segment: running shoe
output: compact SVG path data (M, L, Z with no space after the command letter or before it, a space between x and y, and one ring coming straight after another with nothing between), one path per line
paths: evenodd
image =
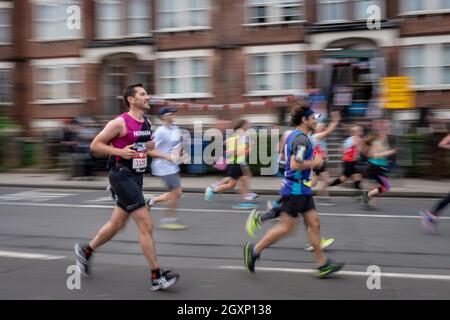
M215 194L212 187L210 186L208 186L205 191L205 201L209 201L208 202L213 200Z
M248 193L244 196L244 200L247 201L252 201L258 198L258 195L255 193Z
M326 263L318 268L319 274L318 273L319 278L325 278L333 273L335 273L339 271L344 267L345 263L341 263L333 262L332 260L328 259Z
M84 246L78 243L76 243L74 248L76 256L76 264L78 271L82 274L86 276L90 276L90 264L89 259L90 261L91 256L87 255L87 253L85 249L85 244Z
M159 225L158 228L162 229L171 230L183 230L187 228L187 226L179 223L177 222L164 222Z
M110 195L111 199L116 202L117 201L117 197L110 184L108 184L106 188L106 190Z
M254 203L246 202L242 202L232 206L233 209L244 210L253 209L257 207L258 206Z
M320 241L321 249L325 249L332 245L335 241L335 239L333 238L321 238L321 243ZM314 251L314 250L313 246L309 243L307 243L304 249L306 251L310 252Z
M369 206L369 201L368 192L363 192L362 196L362 200L361 200L363 205L365 206Z
M152 197L147 198L145 200L145 204L147 208L151 208L155 203L154 202L154 198Z
M255 232L260 229L261 229L260 215L255 207L249 215L246 222L245 228L247 233L251 238L255 238Z
M419 213L421 217L421 222L422 226L426 232L431 233L437 233L437 224L436 217L430 213L422 211Z
M254 273L255 263L257 259L258 259L260 255L255 254L254 249L254 244L249 242L244 246L244 259L246 270L252 273Z
M155 291L163 289L161 290L167 289L171 287L178 281L180 277L178 273L173 273L169 270L165 271L161 270L161 274L159 278L157 279L152 279L151 284L151 290Z

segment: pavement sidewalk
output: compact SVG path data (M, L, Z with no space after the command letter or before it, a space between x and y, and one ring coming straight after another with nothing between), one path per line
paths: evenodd
M0 173L0 187L59 188L84 189L100 190L105 189L108 182L107 176L98 176L90 181L83 179L78 179L68 180L62 173L23 173ZM386 197L407 197L438 198L444 197L450 191L450 180L444 180L440 181L432 180L401 178L390 178L392 187L390 192L383 194ZM258 176L251 179L251 188L253 192L264 195L277 195L281 183L281 179L276 177L262 177ZM203 193L206 186L223 177L209 175L207 176L183 176L182 181L183 191L189 193ZM165 191L165 187L159 178L146 175L144 177L144 191L151 192L160 192ZM331 196L351 196L356 195L355 190L351 189L351 184L341 186L333 187L329 189ZM363 187L368 188L368 181L363 181Z

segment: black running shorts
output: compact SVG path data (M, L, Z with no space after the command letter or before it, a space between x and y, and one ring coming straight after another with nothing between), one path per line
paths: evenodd
M326 162L325 160L323 164L320 168L312 170L317 174L321 174L319 173L326 172L327 170Z
M240 164L228 164L227 169L227 176L233 178L231 179L237 180L244 175Z
M388 169L383 167L382 167L369 163L369 167L367 171L367 174L368 178L374 180L387 190L391 189L390 188L390 184L389 181L387 177Z
M117 201L116 204L127 212L130 213L135 210L145 206L145 200L142 193L143 181L143 175L132 172L129 168L122 166L109 170L109 181L112 189L115 193L117 197Z
M280 204L280 211L288 214L294 217L298 217L299 213L303 214L311 210L315 209L315 204L312 195L291 195L287 196L282 196L279 202Z
M343 175L348 178L354 174L355 174L359 173L356 168L356 161L353 161L349 162L345 161L343 162L344 166Z

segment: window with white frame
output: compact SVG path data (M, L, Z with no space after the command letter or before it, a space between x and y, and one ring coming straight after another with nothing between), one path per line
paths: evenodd
M450 10L450 0L429 0L425 1L421 0L402 0L401 5L401 11L405 13L412 12L429 11Z
M11 23L11 16L12 12L11 8L5 7L0 7L0 44L10 44L11 42L11 30L12 32Z
M208 28L210 25L210 0L158 0L158 19L157 24L159 30L176 29L203 28Z
M422 0L402 0L402 11L405 12L416 11L425 10L425 2Z
M128 29L127 27L128 36L138 36L149 35L151 27L150 24L150 0L128 0L127 21Z
M279 94L296 92L304 87L305 79L305 75L304 71L301 67L302 63L303 55L297 52L279 52L275 53L269 53L253 54L249 56L248 65L248 94Z
M444 84L450 84L450 43L446 43L448 44L443 44L441 52L442 67L441 70L442 74L441 75L441 83Z
M348 0L318 0L317 2L318 10L319 22L342 21L349 19L348 10L349 6Z
M72 16L73 12L67 9L71 6L76 6L81 9L82 1L78 0L55 0L43 1L35 0L33 3L33 22L34 38L37 40L46 40L50 41L55 40L78 39L82 37L82 24L80 21L79 28L69 23ZM83 14L80 14L80 19L82 19Z
M247 22L250 24L260 24L299 22L303 19L303 4L304 0L247 0Z
M450 9L450 0L441 0L440 5L440 7L438 8L443 9Z
M12 89L13 85L12 80L12 74L11 69L0 69L0 105L3 104L7 104L12 102Z
M422 46L415 46L407 47L403 49L403 57L404 61L403 68L403 74L406 76L413 77L415 85L422 85L426 84L426 76L425 53L425 46L421 45Z
M123 1L115 0L96 0L96 33L98 38L106 39L128 37L137 37L150 35L150 31L151 27L150 22L150 0L127 0Z
M185 58L163 59L158 62L158 72L159 76L158 87L158 95L175 98L192 97L200 97L210 95L210 89L209 85L210 79L210 75L208 69L208 59L201 57L197 58Z
M385 0L355 0L354 3L354 13L355 19L360 20L366 20L372 15L372 11L367 12L369 7L376 5L380 10L380 19L385 17Z
M83 67L80 65L56 65L54 66L36 66L34 70L36 88L35 101L70 100L79 100L85 97L83 81Z

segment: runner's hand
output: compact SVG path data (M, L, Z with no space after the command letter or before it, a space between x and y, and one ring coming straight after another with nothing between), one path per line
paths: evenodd
M313 168L319 168L323 166L324 161L322 157L320 156L316 156L313 160Z
M331 117L332 121L334 121L339 122L341 118L340 113L339 111L334 111L332 112L331 113Z
M120 156L125 159L131 159L137 155L137 152L135 150L131 149L133 146L133 144L126 146L125 148L121 149L121 153Z
M147 147L147 151L150 151L155 149L155 142L152 140L151 140L146 143Z

